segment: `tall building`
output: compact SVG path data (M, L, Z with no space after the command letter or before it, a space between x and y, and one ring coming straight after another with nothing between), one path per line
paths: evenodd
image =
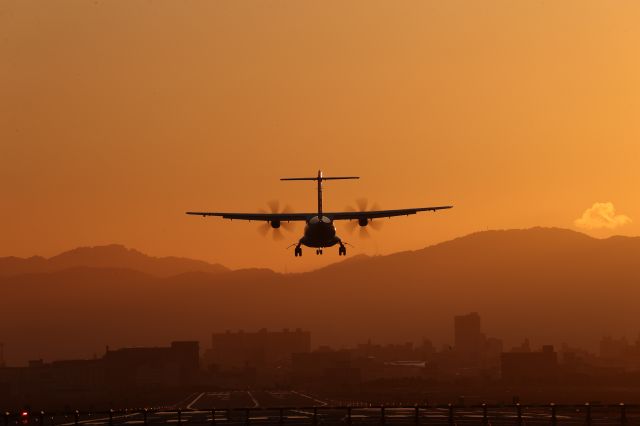
M262 329L257 332L248 332L240 331L236 332L212 333L212 348L207 355L207 362L222 368L260 367L282 363L290 363L292 353L310 353L310 332L299 329L292 331L285 329L281 331L270 331Z
M481 331L481 320L479 315L476 311L466 315L459 315L454 317L454 340L455 350L461 354L466 355L478 354L484 349L485 337Z

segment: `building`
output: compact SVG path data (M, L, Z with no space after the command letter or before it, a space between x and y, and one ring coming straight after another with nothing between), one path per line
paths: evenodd
M137 347L114 350L107 349L103 359L108 384L114 387L131 386L187 386L193 384L197 381L199 369L199 341L182 341L180 342L172 342L169 347Z
M455 374L459 376L475 377L480 376L487 378L498 378L500 373L500 358L503 351L502 340L494 338L489 338L482 332L481 319L480 315L476 311L465 315L459 315L454 317L454 338L453 363Z
M481 320L479 315L476 311L466 315L459 315L454 317L454 346L456 351L461 354L468 355L477 355L482 351L485 341L485 337L481 330Z
M558 357L552 345L544 345L541 351L523 352L506 352L501 354L501 377L504 382L518 384L543 383L552 383L556 381L558 373Z
M60 407L71 402L78 406L107 407L114 404L128 404L137 401L163 401L175 394L177 388L182 389L197 384L200 378L199 361L199 342L172 342L169 347L138 347L113 350L108 349L102 358L45 362L41 359L30 361L26 367L0 367L0 399L9 406L17 406Z
M329 386L333 388L343 386L349 386L359 383L361 379L361 374L360 369L353 366L351 354L349 351L317 350L316 351L307 353L294 353L292 357L292 383L298 385L303 385L308 384Z
M249 367L259 367L272 366L280 364L291 364L292 353L306 353L310 352L311 341L310 332L299 329L292 331L286 329L279 331L269 331L263 328L257 332L245 332L241 330L235 333L228 331L221 333L212 333L212 349L206 354L206 363L220 369L235 369Z

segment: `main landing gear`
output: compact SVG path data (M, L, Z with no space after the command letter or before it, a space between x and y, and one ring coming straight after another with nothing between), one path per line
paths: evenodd
M346 256L347 250L346 251L346 247L344 244L340 244L338 251L339 256ZM294 250L294 256L297 257L302 256L302 250L301 245L296 245L295 249ZM317 248L316 251L316 255L322 255L323 253L323 248Z

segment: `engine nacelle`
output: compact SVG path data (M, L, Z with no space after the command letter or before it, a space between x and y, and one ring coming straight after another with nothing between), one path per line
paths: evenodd
M278 220L274 220L270 221L270 226L275 229L280 228L281 224L282 223Z
M369 219L365 218L361 218L357 220L359 221L358 222L359 226L363 227L368 225L369 221Z

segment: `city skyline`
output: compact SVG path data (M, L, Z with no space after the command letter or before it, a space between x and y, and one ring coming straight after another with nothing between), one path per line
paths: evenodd
M476 361L481 359L483 352L489 351L495 354L506 353L528 353L543 352L549 348L553 351L555 345L542 341L532 343L529 337L523 335L518 343L505 348L501 337L488 337L482 326L481 316L478 312L452 315L451 336L447 341L434 343L427 335L416 341L395 341L381 342L368 337L350 344L333 347L325 343L312 344L312 331L298 327L273 330L263 327L255 330L231 329L212 331L209 340L210 346L197 341L177 340L171 342L171 349L186 345L202 348L196 351L203 363L220 363L238 368L244 367L246 361L242 356L251 357L252 362L269 364L279 360L293 353L348 351L370 348L386 349L403 348L411 350L421 347L427 347L430 353L445 353L453 351L464 361L474 365ZM596 351L561 343L559 352L579 353L585 356L597 356L607 359L621 359L629 355L636 358L637 368L640 369L640 327L637 334L631 336L606 334L600 337L600 343ZM105 341L103 356L94 353L93 357L84 360L104 358L129 352L154 350L161 351L166 350L156 346L135 345L127 348L113 348ZM5 362L4 352L7 348L2 344L0 367L40 366L44 362L64 362L69 360L33 358L20 365L10 365ZM263 348L256 352L257 347L270 348L265 352ZM237 350L244 352L240 358L238 355ZM395 361L413 361L399 358ZM219 351L213 355L212 349ZM227 347L233 348L230 353Z
M210 343L204 346L198 341L172 341L169 346L151 347L138 346L117 348L106 347L103 355L87 359L47 361L40 359L31 360L26 366L0 365L0 381L5 403L59 410L74 394L76 407L94 407L98 410L134 402L148 406L182 394L184 402L171 406L191 410L211 399L209 408L245 407L247 394L258 405L252 393L295 394L327 407L329 401L357 395L358 405L385 404L379 392L403 405L419 396L421 405L435 405L444 398L457 405L486 403L500 405L505 398L512 398L511 403L542 404L545 397L573 403L582 397L605 398L606 403L613 402L607 392L611 390L627 398L637 398L637 390L633 383L640 373L640 338L632 345L625 339L601 338L599 354L564 345L559 348L546 344L537 347L525 338L519 346L505 348L501 339L487 336L478 312L452 316L450 323L454 345L437 348L426 338L418 343L409 342L397 344L376 343L369 340L343 348L311 345L312 331L299 329L269 330L265 329L212 332ZM230 400L229 395L249 388L243 399ZM192 392L204 388L215 389L211 392ZM477 394L468 394L469 389L476 389Z

